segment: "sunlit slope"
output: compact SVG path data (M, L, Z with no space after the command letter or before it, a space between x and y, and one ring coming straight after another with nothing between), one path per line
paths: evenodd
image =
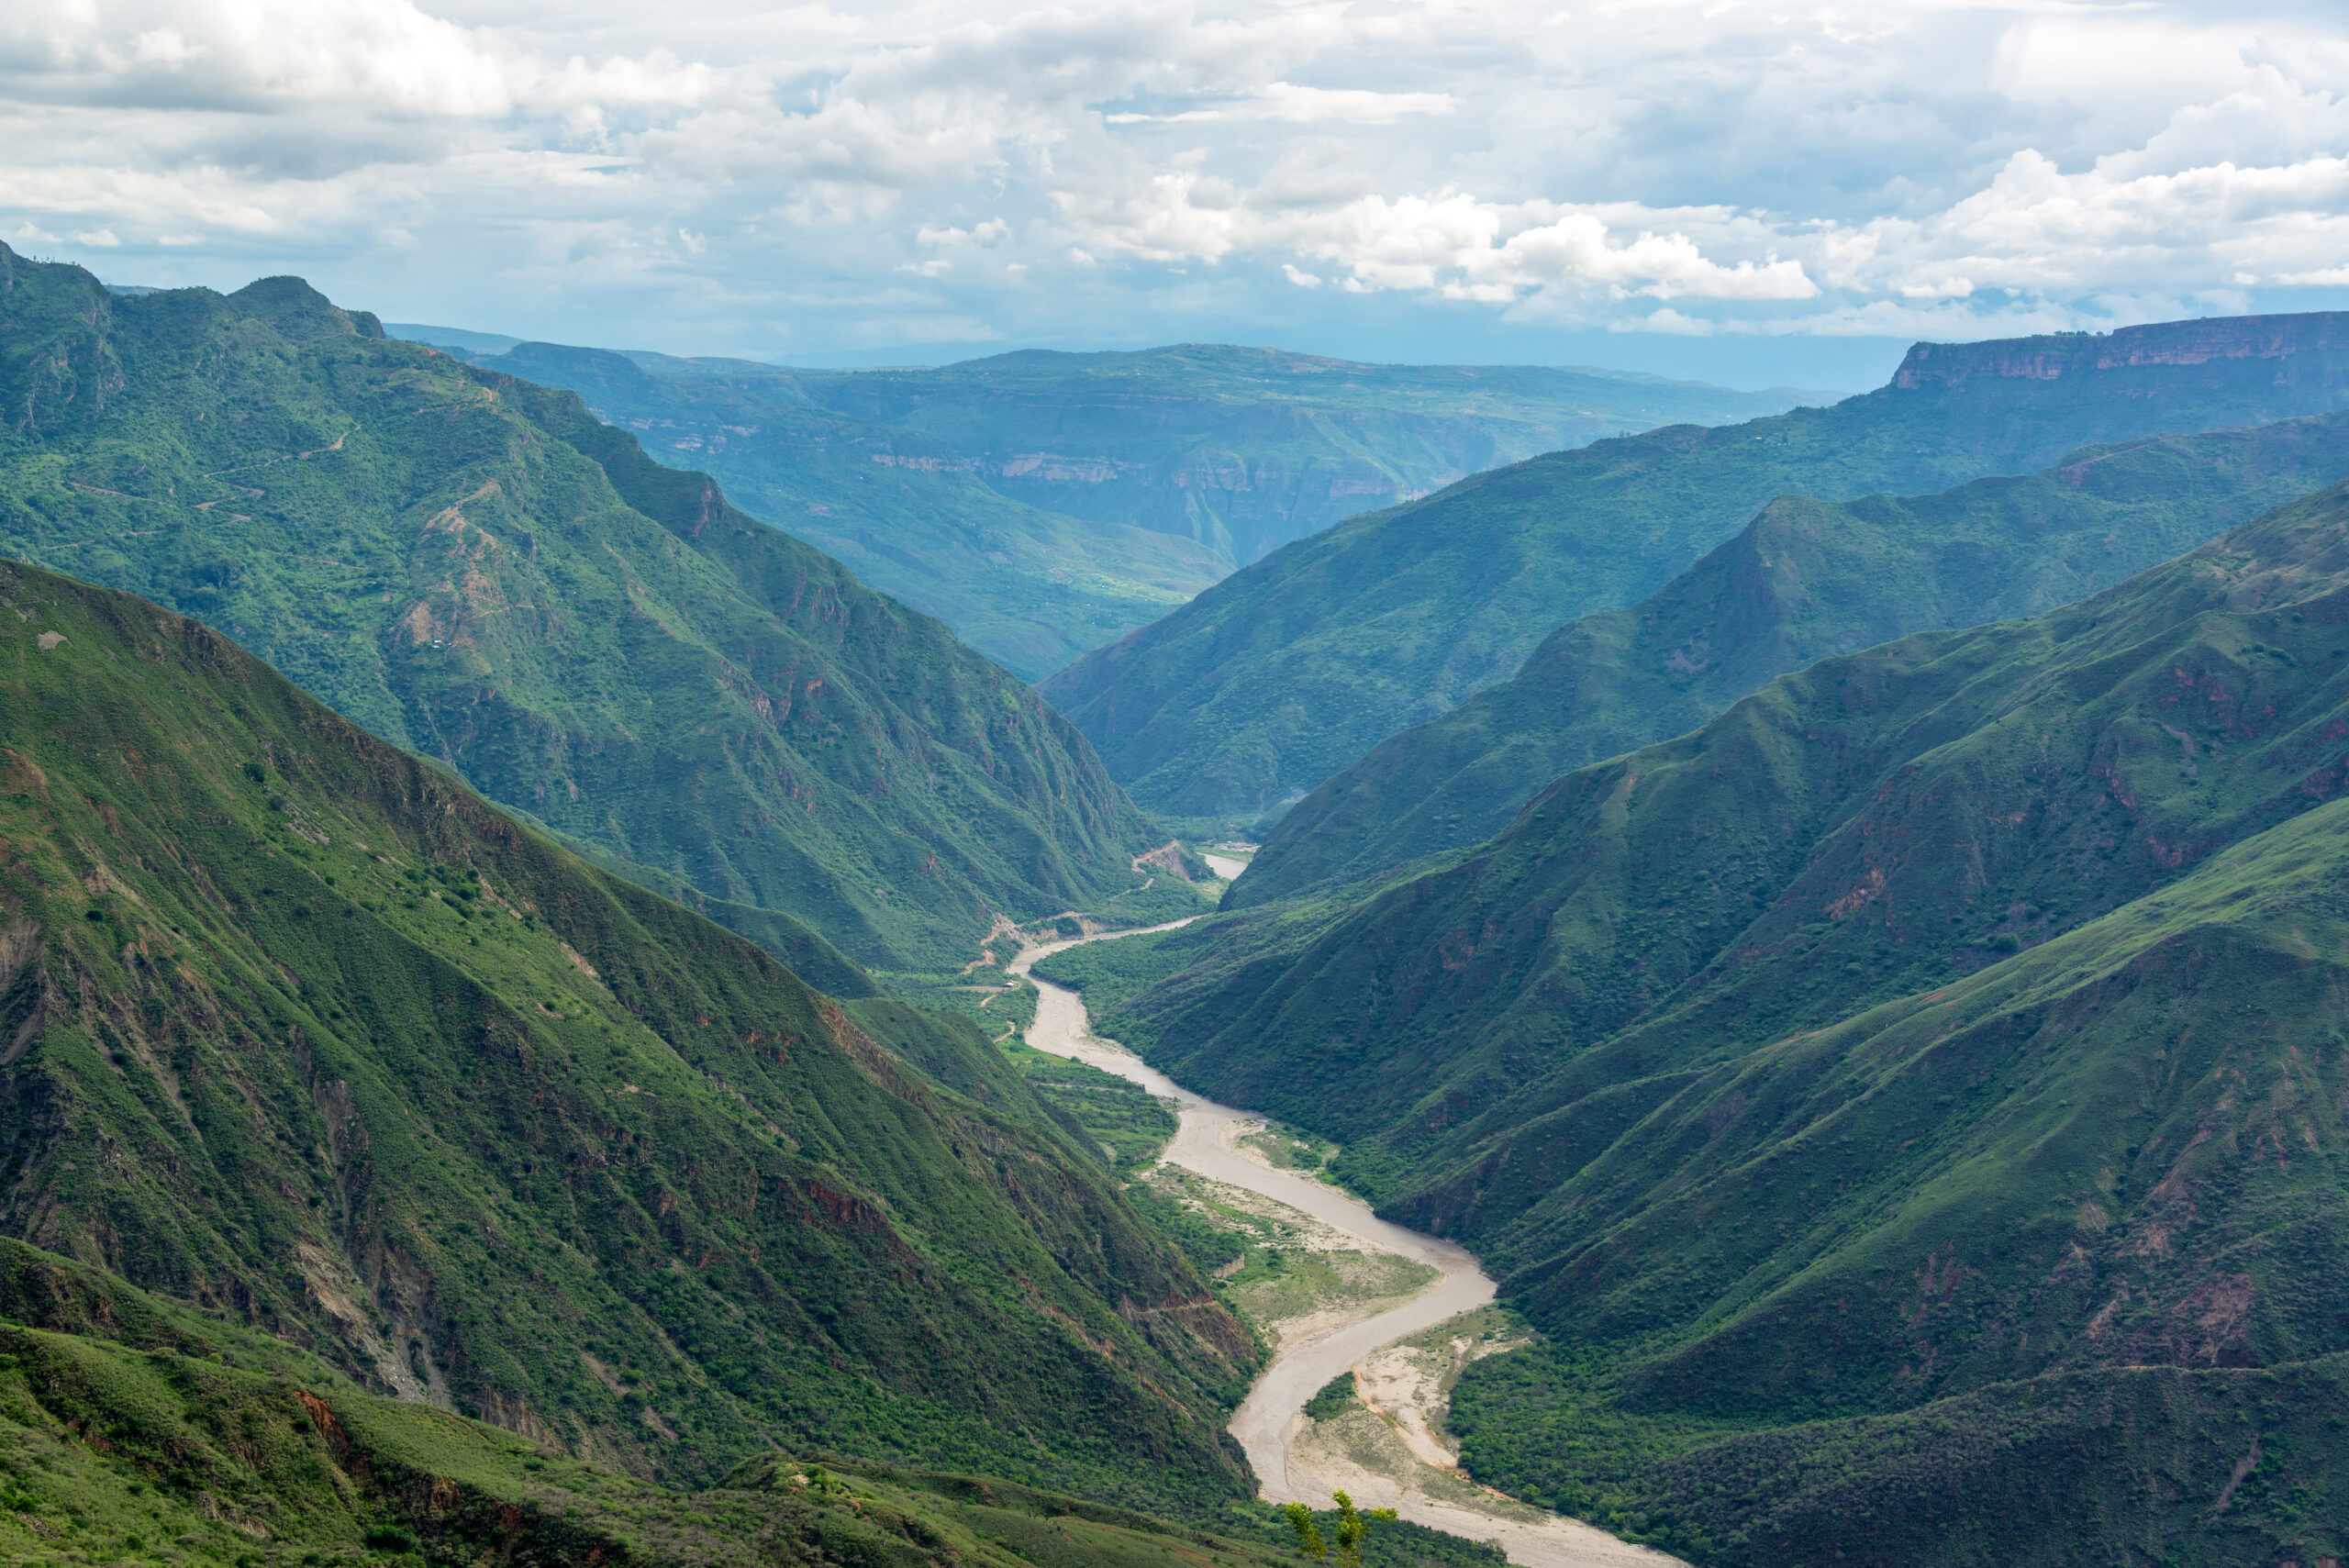
M246 1327L153 1297L115 1276L14 1241L0 1241L0 1553L11 1561L56 1561L156 1551L221 1563L379 1552L402 1562L491 1560L529 1564L609 1562L706 1565L832 1563L911 1568L941 1551L985 1563L1180 1565L1209 1553L1238 1565L1273 1562L1266 1542L1216 1535L1000 1480L906 1472L866 1462L819 1463L764 1450L701 1489L669 1488L547 1441L485 1426L431 1406L367 1394L318 1358Z
M817 546L851 567L863 583L950 625L961 639L1031 682L1176 607L1228 572L1217 551L1183 538L1107 519L1083 520L1005 497L973 472L973 462L939 441L903 428L847 417L811 404L795 378L718 361L673 361L644 355L662 373L650 373L630 357L603 350L528 343L475 362L580 394L601 417L631 429L660 462L707 470L743 508Z
M834 560L734 510L707 479L652 464L629 436L597 423L574 396L470 368L418 345L383 340L371 317L341 312L295 279L268 280L227 297L195 289L112 299L87 272L0 253L0 389L15 412L0 439L0 550L159 599L234 635L351 719L453 766L481 789L600 851L674 876L711 898L789 911L863 962L903 968L959 966L1000 912L1026 917L1097 901L1134 882L1129 861L1152 837L1074 731L1011 674L958 644L943 626L867 589Z
M703 1477L774 1441L923 1459L1187 1507L1246 1489L1220 1414L1243 1385L1254 1348L1185 1262L1143 1227L974 1028L877 998L843 1004L813 992L754 945L551 845L431 766L357 731L213 631L140 601L26 568L0 568L0 1230L311 1348L369 1389L428 1401L662 1477Z
M1575 617L1639 602L1732 535L1776 495L1798 493L1836 502L1875 493L1927 494L1989 474L2034 473L2083 444L2245 425L2332 410L2349 399L2349 317L2315 315L2184 322L2089 336L1916 349L1890 386L1859 397L1716 429L1680 425L1543 457L1472 478L1416 504L1350 520L1238 572L1177 612L1056 674L1042 689L1095 742L1112 773L1146 808L1190 817L1250 816L1303 795L1390 734L1442 716L1476 691L1512 675L1548 633Z
M2331 415L2242 429L2085 449L2035 476L1983 480L1928 497L1874 496L1838 506L1798 496L1775 500L1733 538L1639 606L1582 617L1547 637L1517 674L1433 721L1389 738L1284 816L1228 898L1232 906L1260 904L1322 884L1386 876L1421 856L1482 842L1558 773L1695 728L1777 674L1915 631L2041 613L2118 582L2272 506L2349 475L2349 416Z

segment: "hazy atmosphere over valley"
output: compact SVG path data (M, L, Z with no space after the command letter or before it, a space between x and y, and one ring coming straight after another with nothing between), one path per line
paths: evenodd
M2349 1540L2349 25L2336 5L1495 3L541 5L496 0L25 0L0 12L0 1561L145 1568L2340 1568Z

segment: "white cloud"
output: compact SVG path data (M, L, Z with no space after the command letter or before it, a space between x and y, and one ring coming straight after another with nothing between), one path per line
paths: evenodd
M1365 89L1326 89L1276 82L1223 105L1156 115L1138 112L1112 112L1102 117L1110 125L1173 124L1258 120L1308 125L1329 123L1376 126L1390 125L1412 116L1453 115L1459 107L1458 100L1445 93L1374 91Z
M1897 0L1862 10L1803 0L1765 12L1699 3L1538 8L1511 0L1450 0L1387 10L1328 0L1248 6L1227 0L883 0L855 8L680 0L657 9L607 0L527 11L505 0L21 0L0 14L0 237L61 253L86 252L124 281L238 282L262 271L306 271L354 303L580 338L752 350L928 332L1017 339L1276 336L1284 319L1342 322L1364 305L1529 328L1607 328L1692 337L1980 335L2286 300L2297 309L2349 279L2349 20L2274 0L2146 0L2126 6Z

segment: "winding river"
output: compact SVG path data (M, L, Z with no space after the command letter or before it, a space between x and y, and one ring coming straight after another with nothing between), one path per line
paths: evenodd
M1129 1080L1178 1106L1179 1128L1160 1158L1206 1177L1272 1198L1376 1249L1436 1267L1440 1278L1421 1293L1375 1317L1314 1335L1282 1349L1257 1379L1229 1427L1255 1469L1265 1500L1329 1506L1329 1498L1291 1486L1289 1444L1303 1422L1302 1407L1319 1388L1382 1348L1492 1302L1497 1288L1466 1251L1452 1243L1384 1221L1350 1194L1294 1172L1277 1169L1240 1151L1237 1139L1264 1118L1205 1099L1170 1079L1114 1042L1096 1038L1078 994L1031 975L1036 960L1081 943L1174 929L1186 920L1156 927L1108 933L1029 947L1008 968L1031 981L1039 991L1038 1012L1026 1039L1040 1051L1083 1062ZM1392 1501L1405 1519L1501 1545L1512 1562L1537 1568L1671 1568L1677 1560L1631 1544L1579 1521L1556 1516L1507 1518L1452 1506L1404 1488ZM1240 868L1227 862L1214 868L1229 876Z

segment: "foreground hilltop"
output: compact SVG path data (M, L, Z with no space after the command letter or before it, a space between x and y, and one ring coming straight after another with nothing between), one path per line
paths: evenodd
M1189 817L1251 817L1299 797L1396 731L1432 719L1517 670L1544 637L1567 620L1636 603L1732 535L1776 495L1796 493L1836 503L1873 493L1925 494L1988 475L2032 473L2084 444L2259 423L2330 411L2349 401L2349 332L2339 315L2165 324L2095 338L2032 339L1954 351L1920 344L1892 385L1842 402L1716 428L1680 425L1544 456L1468 479L1418 503L1352 519L1233 574L1176 612L1055 674L1041 689L1098 747L1111 772L1146 808Z
M145 602L23 566L0 570L0 1233L306 1349L361 1389L480 1418L544 1445L662 1479L707 1482L749 1451L780 1442L973 1467L1132 1501L1197 1509L1246 1492L1245 1464L1219 1426L1255 1360L1254 1344L1179 1254L1154 1237L975 1028L875 996L842 964L840 996L817 993L757 946L565 852L434 767L356 730L214 631Z
M1130 860L1158 841L1072 728L1012 675L960 645L942 625L869 590L835 560L733 509L711 480L653 464L630 436L598 423L577 398L385 338L372 316L340 310L296 279L268 279L227 297L198 288L116 298L81 268L32 263L0 246L0 551L147 596L228 632L357 724L451 766L483 792L610 856L716 901L795 915L863 962L896 969L960 967L1002 914L1027 919L1098 902L1139 882Z

